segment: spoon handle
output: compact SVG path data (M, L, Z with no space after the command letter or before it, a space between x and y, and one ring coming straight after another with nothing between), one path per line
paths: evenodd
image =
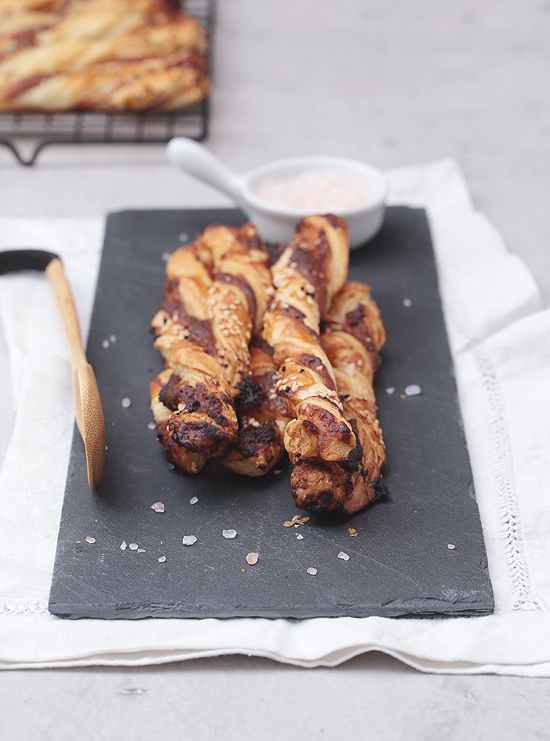
M168 143L166 153L169 160L196 177L223 191L240 204L243 202L242 193L243 188L241 177L227 168L224 164L213 155L202 145L190 139L182 137L176 137Z
M71 356L71 361L73 368L87 364L87 360L83 346L76 312L70 288L63 269L61 261L57 257L50 262L45 271L53 289L64 326Z

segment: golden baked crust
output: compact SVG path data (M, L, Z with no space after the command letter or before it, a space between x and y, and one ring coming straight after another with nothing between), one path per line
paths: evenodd
M296 506L313 513L355 513L377 497L380 487L381 468L386 461L385 448L376 413L375 397L372 385L373 377L379 363L378 353L385 341L386 336L379 309L370 295L370 287L358 282L348 282L334 298L326 317L325 327L321 339L334 369L338 393L343 402L344 415L352 424L357 440L357 446L347 461L342 463L329 463L319 460L302 460L295 465L291 477L291 484Z
M320 321L333 296L343 285L347 273L349 253L346 223L336 216L309 216L297 226L294 239L273 267L273 281L276 288L273 301L265 316L263 338L274 349L276 362L282 377L277 388L278 394L287 399L290 411L294 418L286 427L284 439L285 447L293 463L303 458L319 458L329 461L346 460L356 444L354 432L342 412L342 404L337 394L335 376L330 362L320 342Z
M204 100L209 88L205 55L207 39L198 21L189 17L167 0L0 0L0 111L42 111L55 112L82 110L110 112L151 110L158 111L175 110Z

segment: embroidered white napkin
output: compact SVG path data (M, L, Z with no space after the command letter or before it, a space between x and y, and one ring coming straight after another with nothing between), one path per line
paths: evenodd
M473 208L464 182L454 161L390 171L391 202L427 208L435 245L443 300L497 608L494 616L440 620L400 620L374 617L294 621L257 619L207 620L150 619L137 621L63 620L51 616L46 609L74 417L67 350L51 291L43 276L26 274L0 278L0 313L9 354L16 412L15 428L0 475L0 668L90 665L139 665L230 653L253 654L303 666L334 665L360 653L378 648L423 671L446 673L487 673L550 676L550 571L547 566L550 537L550 502L547 479L550 438L550 310L542 311L536 285L521 259L507 252L498 233ZM83 331L87 333L102 241L102 226L99 220L25 219L0 218L0 248L35 245L61 254L76 298Z

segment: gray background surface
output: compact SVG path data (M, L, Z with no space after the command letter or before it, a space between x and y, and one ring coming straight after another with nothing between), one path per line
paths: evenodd
M550 188L550 2L544 0L459 0L436 3L425 0L227 0L219 1L214 42L214 80L209 147L236 170L244 170L281 156L316 153L350 156L387 168L454 156L463 169L475 203L501 232L510 250L522 256L538 280L546 306L550 305L550 220L547 213ZM143 739L272 739L362 738L383 739L550 738L550 681L542 679L421 675L390 658L374 654L354 659L338 669L301 670L247 657L227 657L152 668L4 672L0 676L0 738L13 739ZM34 171L15 166L9 153L0 150L1 214L23 216L91 216L122 208L232 205L219 194L165 165L162 147L120 146L46 149ZM4 344L0 337L0 460L10 434L10 398ZM127 694L133 687L147 692Z

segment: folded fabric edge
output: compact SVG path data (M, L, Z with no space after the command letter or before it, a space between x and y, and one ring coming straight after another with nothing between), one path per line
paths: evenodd
M32 669L60 669L98 667L118 668L122 667L143 668L208 658L216 658L226 656L245 656L249 658L262 658L281 664L305 669L328 668L336 668L356 657L374 653L381 653L395 659L410 668L423 673L445 675L490 675L535 677L539 678L550 677L550 662L512 665L502 664L476 664L465 662L440 662L418 659L404 652L373 646L354 647L313 661L292 659L267 651L244 649L232 649L177 650L170 652L161 652L157 655L149 654L145 659L140 651L134 654L114 653L78 659L38 662L7 662L0 659L0 670L9 671Z

